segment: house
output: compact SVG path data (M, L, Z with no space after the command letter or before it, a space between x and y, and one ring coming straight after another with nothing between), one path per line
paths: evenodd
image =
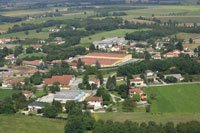
M99 89L100 85L100 80L96 78L90 78L88 81L91 86L93 84L96 85Z
M115 52L119 52L121 49L121 47L116 45L117 46L113 46L110 51Z
M174 50L171 52L169 52L164 55L164 57L168 58L179 57L179 56L181 53L181 51L179 50Z
M14 60L15 59L14 54L9 54L11 55L8 55L4 58L7 60Z
M53 66L55 64L61 64L63 62L60 60L55 60L51 61L47 61L48 66Z
M8 83L3 83L3 85L1 86L6 87L12 87L14 85L19 83L24 84L24 78L19 78L21 79L13 79L7 82Z
M46 78L44 81L45 84L47 85L51 85L57 82L60 83L60 89L69 89L69 85L71 85L75 80L75 76L73 75L63 75L61 76L52 76L52 78Z
M85 93L84 91L80 90L63 90L59 92L56 92L55 96L54 94L54 100L57 101L58 101L62 103L66 103L68 101L76 100L74 101L79 100L83 97L84 97Z
M103 106L103 98L101 97L88 97L84 100L88 102L88 105L92 107L92 105L94 110L104 107Z
M14 55L15 54L12 54L8 55L4 58L7 60L8 60L13 64L14 64L16 59Z
M32 67L39 67L42 63L43 65L43 61L41 60L40 60L26 61L24 61L26 60L22 61L22 65Z
M135 77L134 79L130 79L130 84L133 86L140 87L145 86L144 80L143 79L139 77Z
M25 90L23 91L22 92L22 93L26 98L28 100L35 97L33 92Z
M129 96L132 97L137 94L139 94L141 96L141 100L146 100L147 99L147 95L140 89L138 88L134 88L136 89L129 89Z
M77 63L75 62L68 62L68 64L70 67L71 68L74 70L77 70Z
M41 48L42 46L38 44L33 45L31 46L36 50L43 50Z
M151 54L153 54L154 50L153 48L148 48L145 50Z
M150 70L146 70L145 73L147 80L151 80L156 81L154 80L158 77L157 76L154 72Z
M124 77L116 77L116 81L123 81L124 79Z
M184 79L181 74L166 74L168 75L164 75L165 80L167 77L174 77L179 81L185 80Z
M157 55L152 55L152 58L155 60L162 59L160 55L161 54Z
M33 102L29 104L28 105L28 111L37 111L42 110L44 106L43 103L39 102Z

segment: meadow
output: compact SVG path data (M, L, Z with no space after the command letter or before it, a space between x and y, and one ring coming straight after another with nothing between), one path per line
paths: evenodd
M137 30L131 29L118 29L116 30L103 32L99 33L86 37L85 37L81 39L81 43L88 42L99 41L103 39L101 38L105 38L120 37L125 37L125 34L128 33L134 32L137 31L144 31L149 29L141 29Z
M12 94L21 92L17 90L4 89L0 89L0 100L2 100L7 97L11 97L12 95Z
M127 113L123 112L119 112L117 113L111 112L109 113L97 113L93 114L94 118L97 120L101 119L104 120L111 120L116 121L123 122L127 120L129 120L135 122L142 123L140 122L145 122L154 121L158 123L165 123L171 121L175 123L176 124L180 122L185 122L195 120L200 120L200 113L154 113L136 112Z
M189 84L185 85L176 85L172 86L154 87L146 88L145 91L145 93L146 91L149 97L150 93L155 93L156 95L156 96L155 100L152 100L151 112L155 113L158 112L176 112L181 113L179 112L187 113L191 113L200 112L200 98L198 94L200 93L200 84Z
M0 115L0 132L3 133L40 133L63 133L64 131L64 127L66 123L66 120L57 120L45 118L35 117L26 116L18 115Z

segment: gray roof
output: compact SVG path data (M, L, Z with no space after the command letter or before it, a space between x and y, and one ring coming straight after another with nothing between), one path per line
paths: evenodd
M39 102L33 102L28 105L29 106L36 106L43 107L44 106L43 103Z
M116 37L115 38L111 38L105 39L101 41L96 41L92 43L95 45L109 45L118 44L123 43L121 44L126 44L127 42L124 38L120 38Z

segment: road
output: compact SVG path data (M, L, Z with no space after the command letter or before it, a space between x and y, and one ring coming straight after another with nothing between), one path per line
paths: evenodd
M119 98L121 100L118 102L123 102L125 100L123 99L122 98L117 96L110 93L110 97L111 96L114 103L118 103L117 102L115 98Z
M78 78L70 85L70 89L74 90L77 89L78 89L78 85L83 82L83 79L79 78Z
M167 86L178 85L191 84L200 84L200 82L183 82L181 83L174 83L166 84L152 85L148 85L145 87L152 87L163 86Z

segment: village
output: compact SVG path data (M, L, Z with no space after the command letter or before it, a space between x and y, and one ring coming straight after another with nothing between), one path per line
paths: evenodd
M175 67L170 67L169 69L170 73L160 76L158 71L147 70L137 75L133 75L130 77L118 76L116 72L110 73L106 76L98 76L96 72L93 73L97 75L89 76L86 71L93 71L91 69L102 72L103 71L111 70L124 65L145 60L164 60L170 58L176 58L183 56L196 57L197 53L187 47L180 46L182 49L175 49L170 52L167 52L167 44L170 43L171 39L167 37L158 40L153 44L151 45L147 42L143 41L125 40L125 38L120 38L116 37L114 38L109 38L99 41L94 41L90 48L86 48L88 52L86 55L77 55L64 60L56 60L46 61L42 59L32 60L22 60L18 57L28 54L30 49L36 51L39 53L43 53L43 49L44 45L51 45L54 43L47 43L41 40L42 43L32 45L29 47L22 50L20 54L13 53L12 50L20 46L11 43L17 40L13 39L0 39L0 46L3 51L10 51L4 58L7 62L5 66L0 68L1 80L1 89L13 89L21 90L21 92L26 98L26 100L34 99L34 102L29 103L26 110L20 112L28 115L28 114L34 111L40 113L46 103L52 104L55 100L59 102L63 105L63 111L66 110L64 106L68 101L76 101L80 102L87 101L87 108L92 112L105 112L109 110L116 112L119 110L112 105L120 102L124 102L124 98L123 94L120 95L112 92L116 92L114 87L120 86L117 84L124 84L128 86L128 97L133 98L133 96L137 104L147 106L149 105L147 95L142 89L151 86L163 86L168 85L168 83L184 82L184 76L179 73L172 72L177 68ZM76 72L76 74L59 74L54 75L51 70L58 66L63 67L69 67L66 69ZM103 96L98 94L98 89L106 87L106 93L112 98L105 100ZM36 97L34 93L39 90L47 92L43 95L45 96ZM31 84L33 89L28 88L24 90L22 86L25 86ZM62 38L56 38L58 45L62 44ZM41 75L44 75L50 73L49 78L41 78ZM29 81L33 83L27 83L27 79L33 80L32 77L36 77L35 81ZM112 79L113 87L109 85L110 79ZM180 42L176 42L177 45ZM35 76L39 74L39 77ZM139 55L141 56L134 56Z

